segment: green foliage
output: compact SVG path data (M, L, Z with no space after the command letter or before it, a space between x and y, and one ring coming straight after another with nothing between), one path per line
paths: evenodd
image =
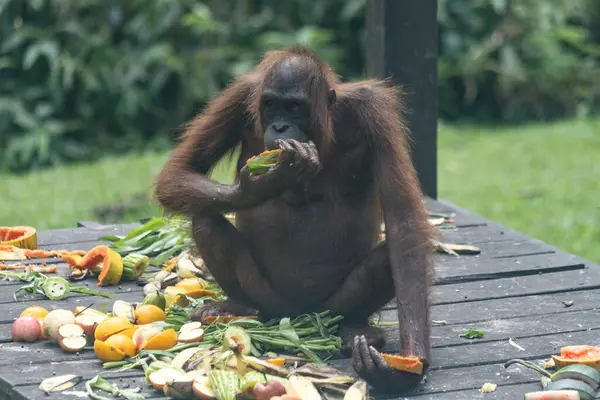
M65 161L93 159L106 153L165 147L191 117L231 79L249 70L266 50L297 43L309 45L336 68L345 80L364 76L364 0L203 0L77 0L1 0L0 9L0 170L29 170ZM443 118L514 121L586 114L597 105L600 92L599 41L600 6L590 0L439 0L440 46L440 108Z
M459 119L467 116L479 119L486 118L515 121L533 118L548 118L588 114L591 108L598 105L600 97L600 46L592 41L591 27L600 20L589 18L588 12L600 10L598 4L582 0L440 0L438 18L440 26L440 54L439 75L441 87L441 113L447 118Z

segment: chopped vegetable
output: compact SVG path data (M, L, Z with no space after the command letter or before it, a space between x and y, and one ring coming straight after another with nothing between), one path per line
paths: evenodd
M589 366L578 364L574 364L563 367L556 372L550 377L552 381L557 381L563 379L574 379L579 380L586 383L591 386L594 391L598 389L600 385L600 372L593 368Z
M248 159L246 164L248 168L249 173L254 176L265 174L269 169L276 165L283 150L279 149L265 151L256 156L252 156L252 157Z
M208 372L211 387L215 394L218 400L235 400L239 385L239 377L236 372L228 370L212 370Z
M180 218L153 218L142 226L131 230L125 237L107 236L100 238L100 240L107 240L112 242L110 247L124 257L129 254L134 253L148 256L150 264L155 265L161 265L173 257L192 249L193 241L190 230L190 223L184 219Z
M48 299L53 300L60 300L68 296L70 292L69 282L65 279L60 277L51 277L46 279L42 285L42 289L44 293Z
M122 278L124 280L134 280L140 277L147 269L149 265L149 259L146 255L131 253L122 258L123 267Z
M586 383L575 379L559 379L561 380L554 381L548 384L546 390L550 391L555 390L574 390L578 391L580 396L581 400L594 400L594 391L592 387Z
M57 277L49 277L37 271L28 271L24 273L16 273L10 274L7 272L0 273L0 276L4 275L12 279L17 279L30 283L19 288L14 294L15 301L17 298L17 294L22 291L26 291L33 295L37 294L41 294L52 300L58 300L63 298L71 292L76 292L84 294L106 297L113 297L114 293L108 293L95 290L82 286L73 285L63 278ZM50 298L50 296L55 297L57 298ZM48 279L51 282L47 283Z
M40 390L46 393L57 392L63 391L72 387L78 384L82 379L82 377L77 375L71 374L66 375L57 376L50 378L44 379L39 386Z
M472 329L474 328L468 328L466 332L460 335L460 337L463 337L469 339L473 339L480 338L484 337L484 332L480 330Z
M223 336L223 344L224 348L235 349L243 354L247 355L250 354L251 348L251 338L242 327L236 326L228 326Z

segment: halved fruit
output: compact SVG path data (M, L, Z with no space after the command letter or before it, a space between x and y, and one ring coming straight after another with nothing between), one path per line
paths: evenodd
M119 283L123 273L123 263L122 258L119 253L116 252L105 245L99 245L90 250L83 258L80 263L80 268L85 269L94 269L101 265L101 270L98 276L98 286L115 284Z
M179 342L186 343L192 343L199 342L203 339L204 335L204 331L202 328L198 328L196 329L195 329L183 331L180 330L178 337Z
M66 351L71 352L78 352L82 350L86 345L87 341L84 335L84 330L79 325L75 324L68 324L60 326L58 330L58 342L61 348Z
M165 298L166 308L168 308L173 304L177 304L180 306L185 307L190 304L185 298L178 296L181 294L186 294L186 290L184 288L173 286L169 286L165 288L164 293Z
M173 347L178 343L178 339L176 331L173 329L167 329L156 335L152 337L148 340L143 343L141 347L142 350L167 350Z
M135 344L138 351L140 351L147 342L154 337L158 335L162 332L162 328L156 325L150 324L146 325L140 325L133 335L132 339Z
M94 343L94 350L96 355L98 359L104 362L117 361L122 361L125 357L125 353L115 347L100 340L96 340Z
M398 370L420 375L423 371L423 364L419 359L411 357L406 357L395 355L382 353L382 358L393 368Z
M134 325L129 328L125 330L119 333L127 336L133 339L133 336L140 326L138 325Z
M250 354L251 350L251 339L247 332L241 327L231 325L227 328L224 333L223 338L223 347L226 349L235 349L241 353L246 355Z
M194 395L199 398L205 400L216 400L216 395L213 390L211 386L210 379L208 376L201 376L195 378L192 386Z
M98 325L98 322L88 315L82 314L75 317L75 323L82 328L85 334L89 338L94 338L95 331Z
M105 340L105 343L114 347L123 352L126 356L130 357L134 357L137 353L135 345L133 341L130 337L120 333L111 336Z
M109 317L100 323L96 328L94 336L96 340L104 341L109 337L115 334L120 333L132 327L132 324L126 319L122 317Z
M189 292L192 291L197 290L201 290L206 286L207 282L199 278L195 277L189 277L191 278L187 278L183 279L176 284L175 287L183 288L184 290Z
M166 319L166 315L164 311L159 307L155 305L149 304L143 304L138 306L135 310L135 319L137 324L142 325L149 324L154 322L165 321Z
M75 308L75 315L84 315L88 316L98 323L100 323L109 317L108 316L108 315L102 312L95 309L83 306L78 306L76 307Z
M25 249L37 249L37 232L35 228L27 226L14 226L12 227L0 227L0 245L5 245L14 246Z
M163 391L164 386L168 383L172 382L178 378L182 377L184 374L174 369L168 368L165 368L158 370L151 373L148 378L149 381L155 389L159 391Z

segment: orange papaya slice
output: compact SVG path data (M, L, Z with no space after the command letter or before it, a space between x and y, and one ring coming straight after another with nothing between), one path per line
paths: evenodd
M98 286L110 285L119 283L123 274L123 263L122 258L119 253L116 252L105 245L99 245L90 250L83 258L80 262L79 268L84 269L94 269L100 266L101 270L98 276Z
M420 375L423 373L423 363L419 359L412 357L405 357L397 355L382 353L381 355L388 365L393 368L402 371Z
M35 228L28 226L14 226L12 227L0 227L0 245L6 245L13 246L25 249L37 249L37 232Z

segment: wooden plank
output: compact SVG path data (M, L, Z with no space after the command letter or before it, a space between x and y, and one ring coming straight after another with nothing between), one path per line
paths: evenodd
M581 269L586 266L580 258L558 251L552 254L540 254L520 256L505 258L487 259L476 257L464 257L444 258L438 257L435 266L435 284L446 284L521 276L531 275L555 271L563 271Z
M0 391L7 393L12 388L16 386L22 386L35 385L36 391L40 383L47 378L69 374L76 374L84 377L85 380L78 385L84 390L83 386L85 381L90 379L101 373L105 379L111 377L117 378L138 377L143 376L143 370L133 370L118 372L103 369L100 362L87 360L86 361L58 362L54 362L50 361L44 364L29 364L20 365L18 373L15 373L15 365L7 365L0 367Z
M411 138L413 146L412 153L414 162L424 193L435 199L437 195L437 114L438 110L437 87L437 0L422 0L416 3L391 0L368 0L366 8L367 55L367 75L385 78L392 77L393 82L405 87L404 102L409 111L405 116L409 128L412 133Z
M491 400L502 399L500 400L513 399L522 399L525 394L531 392L539 391L541 388L540 382L536 382L520 384L499 386L495 392L489 393L482 393L479 389L452 391L446 391L434 393L396 397L381 397L381 399L398 400L402 400L408 398L418 400L464 400L469 399L476 400L480 399Z
M445 320L449 324L482 321L488 321L494 319L514 318L519 317L549 314L555 312L561 312L593 309L598 307L598 296L600 296L600 290L595 289L575 292L551 294L534 295L525 297L510 298L476 301L464 303L459 305L451 304L442 304L431 308L431 320ZM575 301L571 307L566 309L562 301Z
M132 229L141 225L138 223L132 223L131 224L105 225L98 229L88 228L70 228L51 230L46 230L38 232L38 246L41 248L63 244L91 241L97 241L100 237L108 235L125 235Z
M423 398L423 395L436 395L451 392L480 390L481 386L486 382L497 383L498 391L502 391L506 396L512 386L525 385L529 388L533 387L540 388L540 374L519 365L514 365L506 370L501 362L497 364L483 365L475 367L467 367L444 370L431 370L426 376L425 380L416 388L400 396L394 395L378 395L374 390L370 393L377 399L384 399ZM333 367L338 369L352 376L356 376L348 360L336 360L331 363ZM544 360L532 360L541 364ZM461 399L469 399L472 397L462 397Z
M443 242L463 244L471 244L476 245L480 243L510 241L525 241L530 239L525 235L512 232L508 232L501 228L486 226L472 226L453 229L439 229L440 233L439 240Z
M552 272L525 276L443 285L434 286L432 290L432 303L440 305L480 300L500 299L510 297L521 297L539 294L544 294L586 290L600 288L600 272L598 268L590 268L566 271Z
M77 399L88 398L85 394L85 381L94 377L90 376L73 388L69 390L57 393L46 395L38 389L39 384L35 385L16 386L10 390L11 399L35 400L60 399ZM138 387L142 389L140 393L147 399L167 399L163 394L153 389L141 376L117 378L110 376L104 379L117 385L121 389ZM101 395L106 396L108 394L100 392Z
M475 328L485 332L484 338L476 340L477 343L488 341L507 341L511 338L518 342L523 338L545 335L558 334L600 329L600 321L597 317L598 313L597 308L588 310L577 310L534 316L527 316L505 319L494 319L476 324ZM432 326L431 341L433 347L441 347L453 345L461 345L470 344L471 340L460 337L468 328L473 327L471 323L452 325ZM398 336L397 330L385 329L389 331L389 337Z

